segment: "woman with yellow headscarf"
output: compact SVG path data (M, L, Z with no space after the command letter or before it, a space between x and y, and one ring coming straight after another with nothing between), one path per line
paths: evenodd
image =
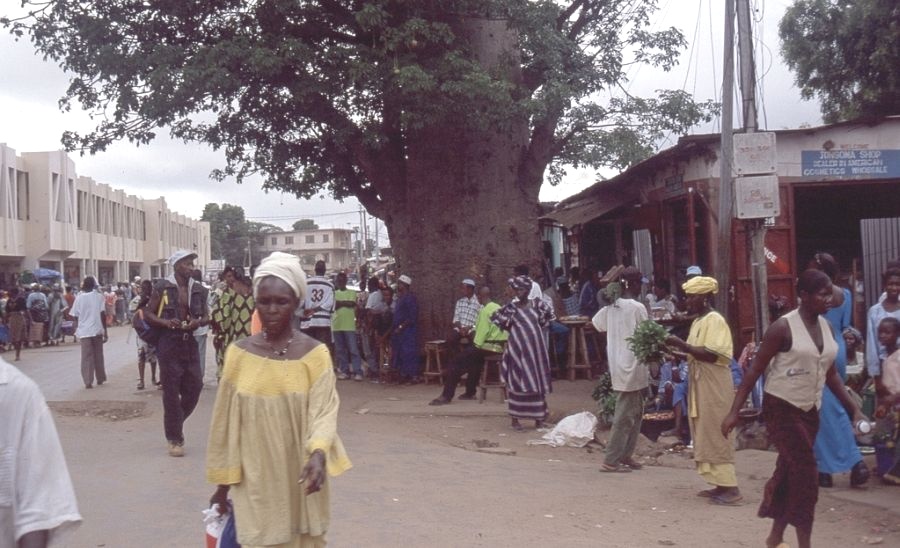
M698 496L709 498L712 503L723 505L737 505L743 498L738 488L734 460L734 443L733 434L728 438L722 437L720 425L729 412L734 393L734 388L730 367L733 351L733 343L731 331L724 317L712 308L711 297L718 292L718 282L712 277L698 276L690 279L682 286L687 296L686 305L688 313L697 315L691 326L687 342L675 336L668 337L667 344L686 353L689 361L689 375L688 414L694 447L694 457L698 473L714 488L698 492Z

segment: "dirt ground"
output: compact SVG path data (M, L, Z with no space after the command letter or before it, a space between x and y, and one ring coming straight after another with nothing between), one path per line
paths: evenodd
M403 387L343 381L338 384L342 401L339 430L355 467L331 482L332 524L327 538L332 546L501 546L595 546L624 547L665 546L762 546L770 523L755 516L763 485L774 466L775 453L749 450L738 452L737 466L745 503L738 507L716 507L694 495L704 486L686 455L663 455L662 466L649 466L629 474L602 474L597 469L603 453L598 444L581 449L526 445L527 440L540 437L534 430L514 433L495 394L488 403L458 402L438 408L426 404L440 392L436 385ZM186 422L186 457L178 460L166 456L160 393L155 390L136 391L133 352L125 343L125 329L113 329L107 355L110 382L89 392L79 388L77 345L29 351L18 366L47 387L85 522L67 542L67 547L202 546L201 512L214 488L204 482L204 445L216 386L209 378L196 413ZM865 491L850 490L847 475L835 477L836 488L820 493L814 536L815 546L900 545L900 491L875 484ZM555 419L593 407L590 381L558 381L548 401Z

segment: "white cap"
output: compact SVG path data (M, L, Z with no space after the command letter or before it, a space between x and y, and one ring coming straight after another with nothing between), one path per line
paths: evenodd
M197 258L197 254L195 252L184 250L176 250L170 257L168 262L172 266L176 265L180 261L187 258Z
M699 276L702 275L702 271L700 267L695 265L694 265L687 267L686 274L687 276L695 275Z
M476 285L475 281L469 278L465 278L467 279L463 279L461 283L464 285L469 285L467 286L475 287Z
M408 286L410 286L412 281L410 277L404 274L405 275L400 275L398 279L399 281L404 283Z
M137 282L142 280L143 279L139 276L135 276L133 280L133 281Z

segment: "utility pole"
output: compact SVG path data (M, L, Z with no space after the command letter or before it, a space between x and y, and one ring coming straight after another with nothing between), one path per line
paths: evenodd
M725 0L725 22L723 55L724 59L721 138L720 139L720 175L718 217L718 236L716 270L720 284L720 290L717 296L716 307L726 320L730 318L731 273L732 227L734 193L732 173L733 155L733 103L734 81L734 0Z
M740 84L742 100L743 128L746 133L754 133L758 128L756 97L755 65L753 55L751 21L749 0L737 0L737 17L740 75ZM768 312L767 263L765 255L765 238L766 232L765 219L749 219L744 221L749 243L749 261L754 298L756 338L760 342L763 334L769 323Z

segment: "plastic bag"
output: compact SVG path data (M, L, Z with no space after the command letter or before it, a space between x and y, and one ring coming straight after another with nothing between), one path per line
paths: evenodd
M527 445L549 445L553 447L567 446L581 448L594 439L594 433L597 423L597 417L591 412L584 411L564 418L549 432L545 433L540 440L528 440Z
M203 510L203 520L206 527L206 548L241 548L237 540L234 516L230 503L227 513L220 514L214 505L208 509Z

